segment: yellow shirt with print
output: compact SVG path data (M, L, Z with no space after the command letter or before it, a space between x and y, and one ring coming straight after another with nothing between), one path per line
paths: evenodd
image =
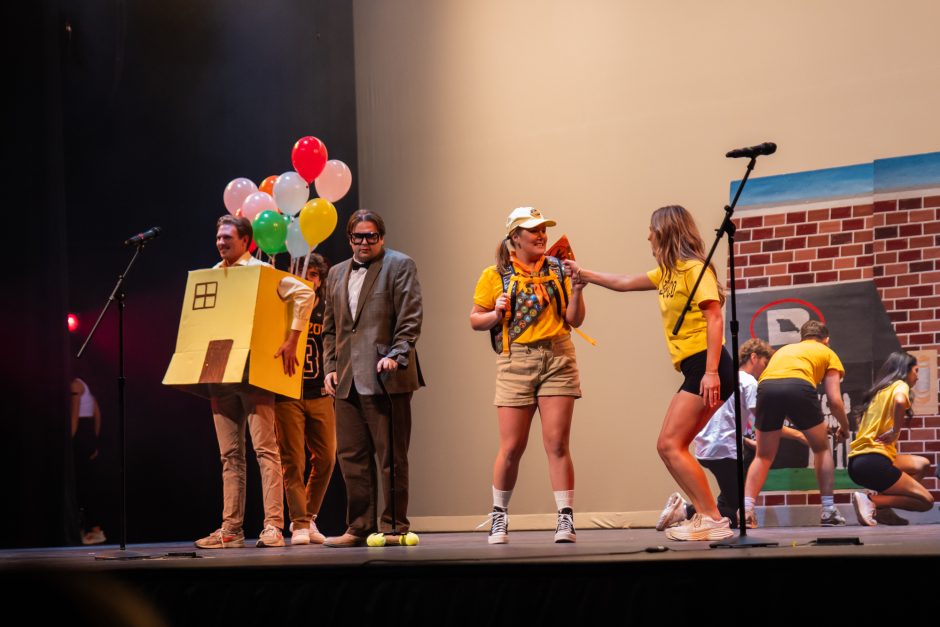
M844 375L844 367L836 353L825 344L814 339L807 339L798 343L786 345L777 350L771 358L759 381L775 379L800 379L808 382L814 387L818 386L825 376L828 370L833 369Z
M550 299L534 323L526 329L516 338L515 343L531 343L549 339L569 333L569 328L563 317L564 309L561 317L558 316L554 299ZM497 299L503 292L502 279L495 265L485 268L477 283L474 294L474 304L488 310L493 310ZM565 276L564 281L566 293L571 295L571 285L569 277ZM519 290L524 289L525 283L524 278L519 276ZM517 318L525 315L517 305L516 310ZM517 274L520 269L516 268Z
M704 264L698 260L681 260L666 279L660 266L646 274L658 290L660 307L667 346L675 369L679 372L681 363L684 359L707 349L706 320L700 308L701 303L720 300L717 280L713 272L707 270L698 288L690 310L686 316L678 335L672 336L672 330L684 307L693 286L704 268Z
M849 457L871 453L878 453L884 455L893 461L897 455L896 442L884 443L877 441L877 437L895 428L894 419L894 397L901 392L908 400L906 408L910 407L910 390L908 385L904 380L899 380L878 392L868 407L860 422L857 435L850 448Z

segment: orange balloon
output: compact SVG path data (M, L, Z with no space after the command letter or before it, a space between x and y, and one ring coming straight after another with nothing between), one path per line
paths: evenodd
M271 175L264 179L258 188L259 190L267 193L273 197L273 191L274 185L278 177L277 175Z

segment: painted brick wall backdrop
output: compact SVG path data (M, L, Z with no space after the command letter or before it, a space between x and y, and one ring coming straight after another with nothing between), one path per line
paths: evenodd
M811 202L797 202L780 191L805 182L808 189L814 186L812 177L800 179L801 174L773 177L762 186L759 179L751 179L757 189L746 188L741 200L749 205L736 213L736 289L746 291L873 280L903 350L940 350L940 152L876 162L870 168L870 194L856 180L849 189L833 190L831 180L814 190L796 191L816 198ZM900 440L898 452L922 455L931 461L934 474L940 451L940 414L916 415ZM763 505L799 505L819 503L819 493L792 492L763 495ZM940 483L931 475L925 485L940 501ZM867 166L850 166L847 174L850 179ZM897 177L898 171L909 171L918 170L915 177ZM836 502L849 503L849 493L836 494ZM819 200L829 193L840 196L834 200ZM747 338L746 325L742 325L742 341ZM886 189L902 184L904 189ZM845 192L862 192L846 196ZM890 167L878 168L884 162Z

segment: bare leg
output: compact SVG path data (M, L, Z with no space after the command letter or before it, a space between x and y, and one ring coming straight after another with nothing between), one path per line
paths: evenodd
M918 455L896 455L894 465L902 471L902 475L896 483L886 490L870 497L877 508L895 508L911 511L929 511L933 506L934 500L931 494L920 482L929 470L930 462L925 458Z
M896 508L911 511L930 511L935 501L929 491L908 474L903 473L898 481L888 489L876 495L870 497L877 508Z
M814 455L814 464L821 497L833 495L834 471L834 464L831 452L829 447L828 428L825 422L823 422L803 432Z
M673 398L667 411L657 443L657 450L667 469L682 489L689 497L696 511L718 521L721 517L704 471L698 462L688 450L689 445L696 435L721 405L710 408L704 407L700 396L681 390Z
M919 483L923 483L923 479L928 474L930 467L930 461L926 458L918 455L902 454L898 454L893 462L895 466L912 477Z
M543 444L547 455L551 483L553 491L574 490L574 470L569 445L570 434L575 397L566 396L546 396L537 398L542 427Z
M532 419L536 408L535 404L521 407L511 407L501 406L497 408L498 414L500 442L500 448L494 464L493 477L493 486L499 490L513 490L517 479L520 459L526 448Z
M748 472L745 487L745 497L756 499L766 481L767 475L778 450L781 436L781 430L769 431L763 431L757 430L755 458L752 462Z

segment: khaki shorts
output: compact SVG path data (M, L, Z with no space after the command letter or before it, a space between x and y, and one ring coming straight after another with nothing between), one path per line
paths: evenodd
M551 339L529 344L512 343L510 355L503 354L497 355L497 367L496 390L494 404L498 406L526 406L536 404L538 396L568 396L581 398L580 379L574 347L568 334Z

